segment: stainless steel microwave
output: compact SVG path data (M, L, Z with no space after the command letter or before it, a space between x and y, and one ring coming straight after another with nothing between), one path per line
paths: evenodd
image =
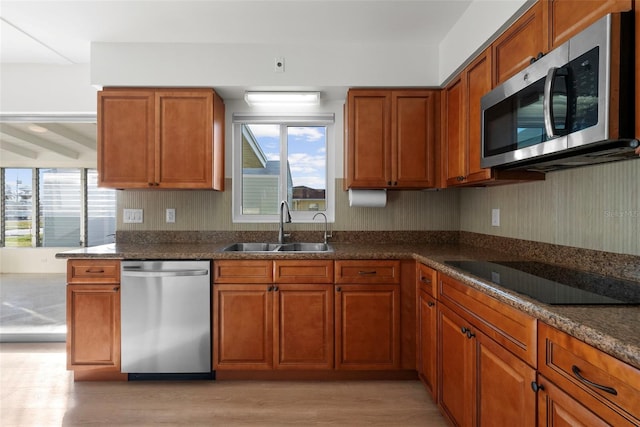
M522 169L546 171L624 159L633 157L633 149L638 146L634 126L634 44L633 17L630 12L607 15L562 45L535 61L524 70L483 96L481 100L482 122L481 166L509 169Z

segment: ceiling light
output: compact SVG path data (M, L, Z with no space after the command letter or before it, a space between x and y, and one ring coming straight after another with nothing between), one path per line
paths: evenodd
M48 130L45 128L36 124L30 124L28 127L29 130L35 133L46 133Z
M279 105L300 106L305 105L319 105L320 101L320 92L297 92L245 92L245 100L249 106Z

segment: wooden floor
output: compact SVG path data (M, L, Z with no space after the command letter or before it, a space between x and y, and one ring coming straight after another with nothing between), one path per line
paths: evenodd
M0 347L0 424L4 427L13 426L106 425L113 426L136 425L279 426L335 425L340 426L446 426L445 422L418 381L288 382L204 381L190 382L133 382L123 383L73 382L71 373L65 370L65 352L64 343L27 344L23 343L2 343Z

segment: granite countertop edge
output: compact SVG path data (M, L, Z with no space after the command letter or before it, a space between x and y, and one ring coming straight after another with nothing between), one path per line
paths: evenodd
M452 277L498 300L522 311L614 357L640 369L640 338L635 330L640 324L640 306L554 306L542 303L445 264L449 260L511 260L520 258L508 254L471 246L455 244L356 244L344 243L332 244L334 250L330 252L304 253L221 252L223 248L232 242L186 244L182 243L139 244L112 244L60 252L55 257L63 259L85 258L108 259L209 259L213 260L230 259L391 259L413 259Z

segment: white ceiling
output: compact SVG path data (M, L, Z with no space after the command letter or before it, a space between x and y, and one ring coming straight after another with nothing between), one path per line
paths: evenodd
M0 0L0 62L7 64L90 64L91 42L182 43L233 44L256 45L267 44L298 45L321 42L328 45L356 44L391 44L414 43L418 40L431 44L440 42L474 0L162 0L105 1L85 0L62 1L58 0ZM40 124L48 131L34 134L28 127L29 123L5 123L0 125L0 153L2 166L14 166L26 162L64 165L82 163L84 158L90 164L95 164L95 125L83 123Z
M96 1L90 0L60 1L2 0L0 6L1 63L47 63L51 64L90 63L90 42L190 43L259 44L303 44L320 40L326 43L399 43L420 40L432 43L440 41L474 0L202 0L190 1L172 0Z

